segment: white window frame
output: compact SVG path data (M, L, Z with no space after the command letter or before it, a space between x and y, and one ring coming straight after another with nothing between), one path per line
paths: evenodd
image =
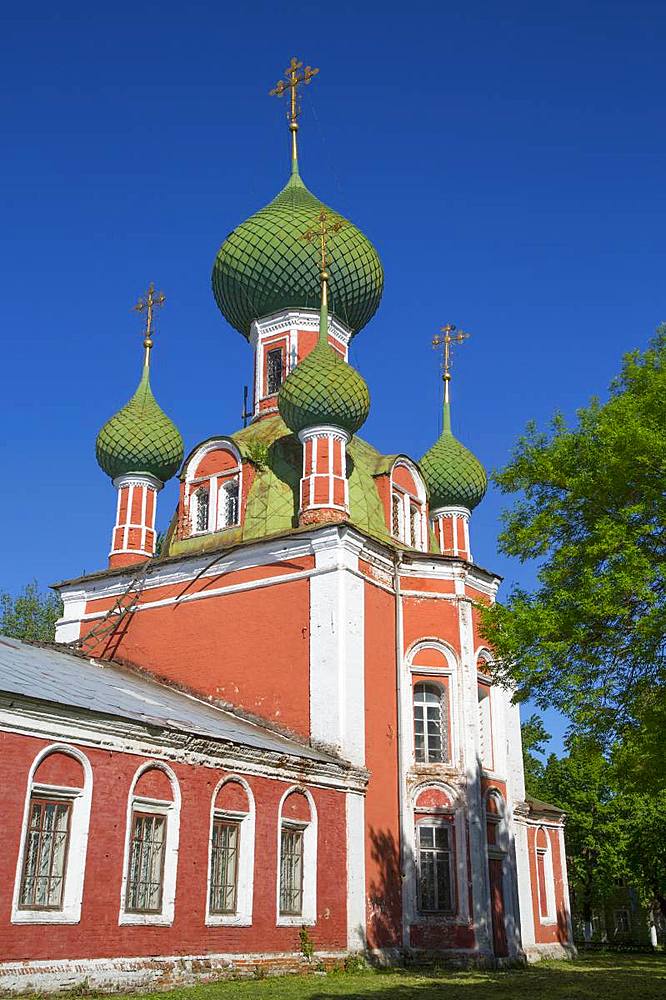
M457 911L456 849L455 824L442 816L429 816L422 814L417 814L414 836L415 842L415 859L417 883L416 890L416 903L418 911L423 917L452 917ZM421 861L420 830L424 828L435 829L447 829L449 844L447 852L448 860L449 886L451 907L447 908L429 909L422 908L420 897ZM433 847L433 851L439 850Z
M408 546L420 551L428 551L428 530L426 504L426 491L424 482L417 468L410 462L404 459L398 459L391 468L390 487L389 534ZM413 479L416 487L416 494L413 494L395 482L395 472L400 467L405 468ZM411 502L418 504L419 510L419 537L414 547L411 542ZM399 532L396 536L393 531L393 510L394 496L398 498L399 503L398 514Z
M181 797L179 785L176 775L169 766L159 761L149 761L140 766L134 775L128 796L126 812L126 827L119 915L118 921L119 925L149 925L168 926L172 924L174 919L176 890ZM141 913L128 910L126 906L128 877L133 825L133 816L135 812L165 815L166 819L166 830L164 853L161 910L155 913ZM135 789L140 778L149 770L160 770L168 777L172 791L172 800L168 801L135 795Z
M256 811L254 795L246 780L236 775L229 775L220 781L214 790L211 801L208 850L208 866L206 888L206 909L205 922L207 926L248 926L252 924L253 910ZM231 820L239 823L239 845L237 867L236 898L236 913L213 913L210 908L210 894L212 874L212 833L215 820ZM248 803L248 811L244 812L216 809L215 802L224 786L233 783L240 785L244 790Z
M432 766L415 760L414 720L413 715L413 688L415 682L431 680L439 683L446 689L448 700L450 755L449 759L436 766L457 766L460 749L459 734L459 718L461 718L460 693L458 689L458 661L453 649L436 637L423 637L415 642L406 652L405 657L412 678L411 709L408 726L404 726L404 739L409 741L409 758L415 768ZM439 667L418 666L414 664L415 657L426 649L433 649L443 656L447 666Z
M217 492L217 523L216 530L218 531L238 526L240 522L241 487L240 478L240 473L232 473L223 479L221 474L216 478ZM238 508L238 515L236 520L226 522L226 511L225 506L227 502L226 493L231 483L235 484L238 492L237 502Z
M292 786L283 793L278 806L277 839L276 906L276 926L311 926L316 923L317 913L317 849L318 827L317 811L313 797L308 790L300 786ZM282 824L293 828L297 827L303 829L303 898L301 914L280 914L280 892L282 852ZM283 817L282 812L285 801L294 792L303 794L308 802L310 810L310 821L304 821Z
M187 462L185 477L185 493L183 502L186 506L184 513L185 525L189 524L189 538L234 527L240 524L243 481L242 456L231 440L215 438L208 441L195 450ZM219 515L221 490L226 482L236 477L238 484L238 520L232 525L221 524ZM196 476L194 472L205 457L212 451L227 451L235 461L235 466L211 475ZM209 492L209 504L207 528L196 530L196 491L202 486L207 487Z
M451 734L451 701L447 683L444 679L432 678L415 678L412 687L413 756L416 767L434 765L432 764L445 765L451 763L450 747L452 743ZM439 722L441 759L437 761L428 759L427 707L429 703L425 700L419 703L423 709L424 733L424 744L425 760L418 760L416 756L416 721L415 717L416 703L416 688L422 685L439 688ZM443 719L446 724L444 728Z
M469 906L468 877L468 859L465 812L465 803L460 797L458 790L444 782L431 780L418 785L413 789L410 804L412 821L408 828L407 853L411 856L413 873L407 898L406 915L409 923L466 924L471 918ZM418 883L416 827L420 821L434 822L438 819L449 822L454 839L453 844L452 884L454 910L447 912L421 911L418 906ZM420 795L429 790L441 791L451 804L447 807L422 808L416 805Z
M23 818L12 902L11 924L77 924L80 920L84 883L93 783L92 767L87 757L75 747L64 744L53 744L42 749L34 759L29 772L24 807ZM30 803L33 796L57 799L70 802L72 807L71 811L67 857L64 871L64 882L61 906L58 910L36 909L22 909L19 904L22 878L28 839L28 830L30 818ZM84 780L82 789L35 782L34 776L38 768L46 758L56 752L70 756L82 765Z
M556 923L556 908L554 874L552 855L552 842L548 826L541 825L536 829L534 842L535 848L536 876L539 920L542 925L551 925ZM542 916L542 898L538 867L539 863L539 856L543 856L544 870L544 878L546 894L546 914ZM538 847L538 839L540 830L544 830L547 846L545 850Z

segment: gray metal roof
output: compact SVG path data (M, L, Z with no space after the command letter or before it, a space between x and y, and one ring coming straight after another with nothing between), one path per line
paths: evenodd
M41 701L73 707L110 716L124 718L150 725L229 742L266 751L322 761L338 761L334 758L281 735L214 705L108 661L89 659L52 646L34 645L0 635L0 691Z

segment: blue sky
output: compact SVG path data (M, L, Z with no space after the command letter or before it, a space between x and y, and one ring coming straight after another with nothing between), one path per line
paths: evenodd
M663 66L666 10L661 3L422 3L251 4L185 3L46 4L36 0L25 15L5 4L0 20L0 120L3 138L0 198L1 327L4 334L1 459L6 478L0 588L15 589L33 577L43 584L104 566L114 512L114 491L95 463L94 440L99 427L130 395L139 379L141 327L130 307L151 279L166 293L153 359L155 395L182 430L187 449L203 438L238 428L243 384L250 380L251 354L246 342L220 318L209 288L214 253L230 229L272 198L288 176L288 143L283 103L266 96L294 53L322 70L305 94L301 134L301 172L310 189L361 227L378 246L387 273L383 306L357 339L351 356L370 384L374 407L362 433L380 449L420 456L438 434L440 385L430 337L448 320L473 332L457 355L453 388L453 429L490 469L502 465L529 418L544 424L557 407L569 417L595 393L603 396L624 352L644 345L663 318L666 136ZM476 561L505 575L506 584L533 581L533 571L495 554L501 500L492 489L472 520ZM166 523L176 496L173 482L160 497L160 521Z

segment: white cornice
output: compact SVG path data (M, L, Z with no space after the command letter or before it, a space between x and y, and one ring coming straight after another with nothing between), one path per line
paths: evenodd
M319 309L307 310L286 309L256 320L252 323L250 333L250 343L256 347L257 342L275 334L294 329L311 330L315 332L319 330ZM333 315L329 313L329 334L347 348L351 337L351 331Z
M0 730L45 739L63 740L86 746L102 748L124 753L196 765L288 780L304 780L311 784L345 790L363 791L367 782L367 772L344 762L324 761L217 740L178 730L150 727L125 718L92 714L83 709L29 699L7 694L0 694Z

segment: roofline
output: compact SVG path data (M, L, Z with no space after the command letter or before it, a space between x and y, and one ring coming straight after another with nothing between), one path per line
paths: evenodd
M504 578L500 575L462 557L433 552L424 552L413 549L395 540L376 535L348 520L338 522L315 525L299 526L287 532L283 531L251 539L243 539L230 545L221 544L204 551L194 552L183 552L168 556L154 556L142 563L106 569L53 583L48 586L57 591L62 588L89 581L126 575L128 571L143 568L148 572L151 564L155 567L175 564L181 561L203 555L226 554L241 549L264 543L315 533L335 527L346 527L372 542L384 546L389 552L398 552L412 556L415 560L426 559L468 566L486 576L488 580L502 582Z

